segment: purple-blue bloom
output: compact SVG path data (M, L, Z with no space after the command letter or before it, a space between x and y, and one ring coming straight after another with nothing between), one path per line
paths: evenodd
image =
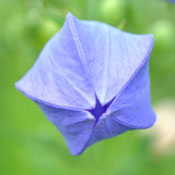
M113 137L130 130L137 129L143 129L151 127L155 122L156 118L151 106L149 74L149 58L154 43L153 36L149 34L144 35L140 35L124 32L106 24L94 21L79 20L69 13L61 30L47 42L35 64L23 78L16 83L16 88L25 94L29 98L35 101L40 107L48 119L56 126L63 136L72 154L75 155L81 154L87 147L103 139Z

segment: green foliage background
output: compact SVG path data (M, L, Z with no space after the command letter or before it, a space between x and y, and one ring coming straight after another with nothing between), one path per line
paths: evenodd
M81 19L96 20L107 23L126 31L133 33L152 33L155 37L155 43L151 58L150 66L151 88L152 102L154 104L162 99L169 98L175 98L175 5L166 3L160 0L0 0L0 100L0 175L86 175L104 175L108 174L125 175L175 175L175 154L163 156L155 154L151 147L152 137L142 135L137 131L129 132L117 137L103 141L89 148L83 155L76 157L71 156L60 133L56 129L46 118L35 103L28 99L14 88L14 83L22 77L34 63L47 40L55 34L60 29L64 22L67 11L72 12L75 16Z

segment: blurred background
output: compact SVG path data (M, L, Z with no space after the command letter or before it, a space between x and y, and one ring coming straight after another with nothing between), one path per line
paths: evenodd
M78 175L111 175L175 175L175 4L160 0L0 0L0 100L0 175ZM150 33L154 35L155 39L155 43L151 57L150 66L151 88L152 103L158 117L158 121L154 127L150 129L142 131L131 131L117 137L99 142L86 150L81 156L74 157L70 154L61 135L57 130L46 118L37 105L15 89L14 83L22 77L31 67L37 58L41 50L49 38L59 31L64 22L66 15L68 11L72 12L77 18L104 22L128 32L142 34Z

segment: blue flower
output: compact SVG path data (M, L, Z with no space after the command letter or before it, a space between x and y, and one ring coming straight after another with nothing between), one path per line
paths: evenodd
M62 134L72 154L75 155L81 154L87 147L103 139L109 138L134 129L143 129L151 127L155 122L156 118L151 106L149 78L149 58L154 43L153 36L149 34L143 35L132 34L125 32L119 30L106 24L94 21L79 20L69 13L66 18L64 25L60 31L52 38L48 42L42 51L38 59L34 65L24 77L20 81L16 83L16 88L38 104L46 116L58 129Z

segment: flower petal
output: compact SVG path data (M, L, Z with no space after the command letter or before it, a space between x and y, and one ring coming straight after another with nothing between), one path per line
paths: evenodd
M107 114L109 114L111 118L126 126L133 128L141 129L142 128L148 128L152 126L155 123L156 117L153 111L151 106L150 93L149 88L150 90L149 75L149 68L148 59L146 63L137 74L131 81L116 98L108 109Z
M63 136L69 148L70 152L74 155L82 154L80 153L83 152L86 147L89 140L95 124L95 120L93 116L88 112L79 110L69 110L58 108L51 107L40 103L38 103L38 104L46 116L47 116L48 120L52 122L61 133Z
M88 78L87 73L81 60L74 36L73 35L68 17L62 29L48 42L44 48L35 64L32 68L20 81L16 83L16 87L30 98L36 101L40 102L44 102L47 104L51 104L54 106L60 106L72 108L85 109L92 109L95 105L95 96L94 91Z
M88 73L98 98L102 105L106 104L116 96L132 76L137 69L138 69L145 59L145 58L149 57L153 44L153 39L152 35L140 35L132 34L125 32L119 30L106 24L101 23L93 21L88 21L78 20L70 14L68 16L72 21L72 23L78 36L79 42L82 48L86 62Z
M91 145L104 139L110 138L121 134L127 131L133 129L126 126L115 120L109 116L108 116L104 118L103 117L101 118L100 119L96 125L91 136L90 140L88 141L88 145L86 146L91 146Z

